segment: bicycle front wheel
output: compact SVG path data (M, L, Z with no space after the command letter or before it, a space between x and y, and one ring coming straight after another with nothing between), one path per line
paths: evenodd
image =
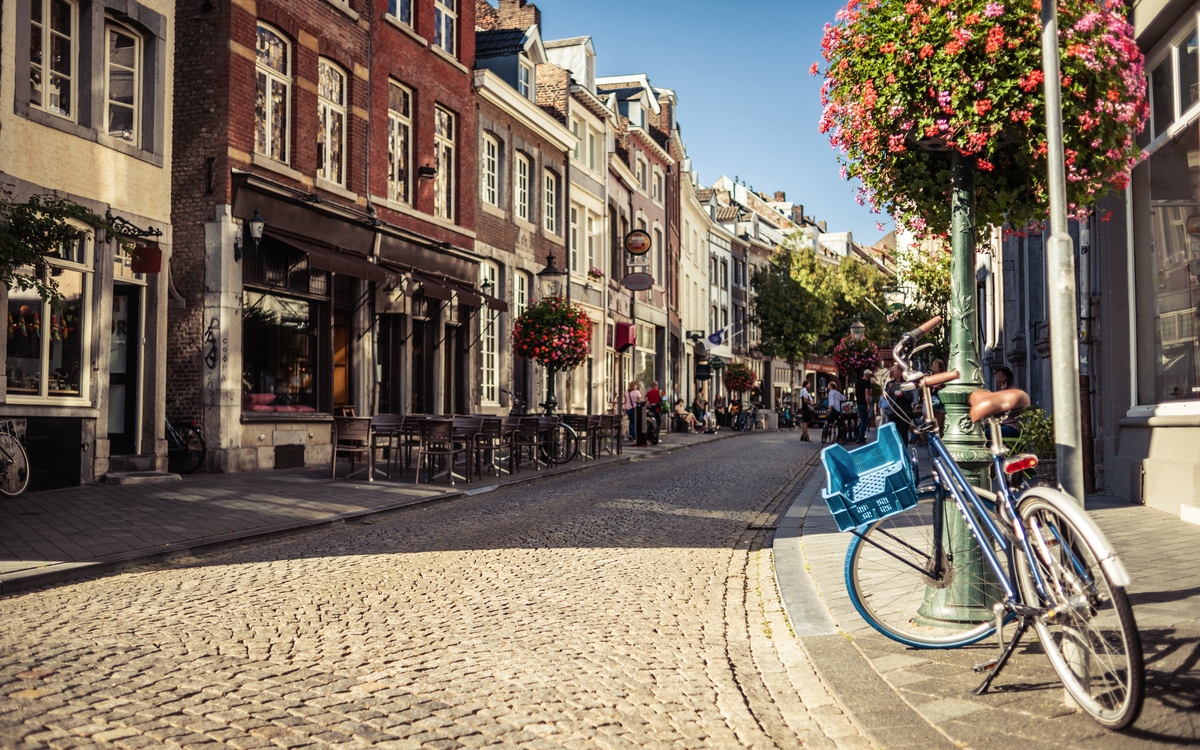
M202 435L196 427L191 425L179 425L174 427L178 440L168 432L168 466L171 472L183 474L190 474L199 469L205 459L206 447Z
M0 433L0 494L10 497L18 496L26 490L29 480L29 465L28 458L23 446L17 438L7 433Z
M852 538L845 561L845 581L852 603L867 623L881 634L913 648L955 648L976 642L995 632L991 607L1004 596L951 496L940 503L934 497L921 498L916 506L872 524L859 536ZM999 523L995 513L995 494L980 488L973 488L993 521ZM940 507L943 518L940 551L935 553L934 516ZM994 537L987 541L1001 560L1004 555ZM936 556L941 558L940 573L934 576Z
M574 459L578 451L578 437L576 432L568 425L560 423L551 433L548 448L549 462L556 464L564 464Z
M833 440L836 428L832 421L827 416L823 425L821 438L822 444L827 444Z
M1113 583L1107 570L1098 563L1108 555L1102 534L1088 517L1063 506L1073 501L1054 490L1036 487L1024 494L1017 509L1031 544L1034 560L1018 555L1017 581L1026 603L1050 610L1049 615L1036 618L1033 625L1052 665L1078 706L1102 725L1116 730L1129 726L1140 714L1144 691L1144 664L1139 632L1124 588ZM1039 593L1034 570L1046 589Z

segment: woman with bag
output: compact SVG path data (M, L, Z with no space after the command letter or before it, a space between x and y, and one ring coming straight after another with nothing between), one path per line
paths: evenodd
M637 406L642 400L642 395L639 389L639 384L636 380L630 382L629 387L625 394L624 401L624 405L629 422L629 434L630 440L636 440L635 411Z
M811 378L805 380L800 392L801 408L801 420L802 432L801 441L806 442L811 442L808 432L809 424L816 416L815 409L815 404L810 389L812 382Z

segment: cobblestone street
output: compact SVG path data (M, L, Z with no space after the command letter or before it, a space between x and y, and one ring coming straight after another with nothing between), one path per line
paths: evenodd
M815 449L789 433L766 433L526 485L518 485L357 523L137 568L129 572L11 596L0 601L0 745L7 747L221 747L448 748L489 746L537 748L866 746L862 738L825 692L790 633L778 602L770 561L770 531L814 470Z

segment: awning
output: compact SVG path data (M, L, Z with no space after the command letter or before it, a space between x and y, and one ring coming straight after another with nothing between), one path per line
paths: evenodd
M617 351L624 352L635 344L635 325L631 323L616 322L614 347Z
M425 296L445 301L452 300L455 290L447 284L425 275L413 272L413 280L420 282L423 286Z
M368 261L364 258L349 254L292 236L277 229L267 227L263 235L309 255L309 268L316 269L381 283L394 283L399 277L384 268Z
M440 282L450 287L456 292L459 305L475 308L481 307L483 303L483 299L478 291L471 288L467 285L453 280L446 279Z

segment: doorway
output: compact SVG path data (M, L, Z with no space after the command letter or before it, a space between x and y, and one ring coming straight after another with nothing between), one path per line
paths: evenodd
M113 290L109 372L109 395L108 434L111 455L134 455L138 453L137 430L140 399L141 307L142 287L125 284L114 284Z

